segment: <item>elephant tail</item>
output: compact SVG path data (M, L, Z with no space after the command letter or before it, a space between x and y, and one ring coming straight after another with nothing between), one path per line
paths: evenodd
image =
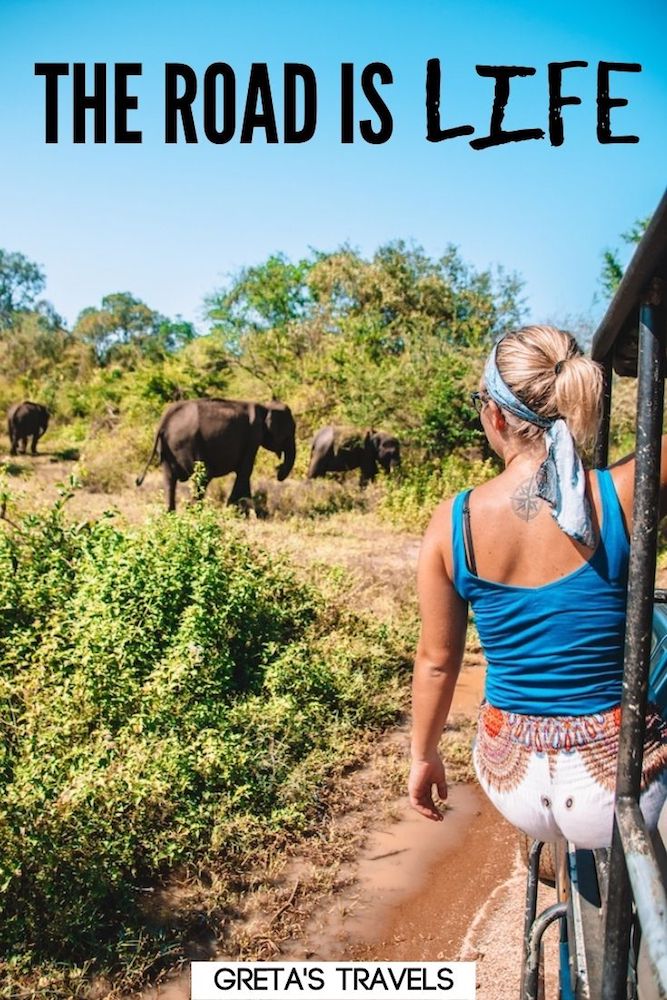
M136 478L136 486L140 487L144 480L146 474L156 454L159 444L161 444L162 430L161 426L157 431L152 451L145 468L142 474Z

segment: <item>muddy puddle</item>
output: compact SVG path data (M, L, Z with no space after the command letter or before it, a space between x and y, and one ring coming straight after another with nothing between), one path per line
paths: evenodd
M297 941L281 942L281 953L285 958L383 960L455 958L470 922L498 883L508 876L513 864L514 834L510 827L506 839L498 828L495 814L475 785L450 786L448 806L443 822L426 821L402 803L398 820L372 833L359 856L354 887L315 912Z
M514 831L500 819L475 785L450 787L449 808L442 823L428 822L402 805L398 819L372 833L358 859L354 886L316 909L302 927L298 938L280 942L281 960L454 960L466 946L466 959L479 957L471 948L468 932L488 907L488 899L516 875L516 841ZM189 1000L189 976L185 974L141 995L143 1000Z

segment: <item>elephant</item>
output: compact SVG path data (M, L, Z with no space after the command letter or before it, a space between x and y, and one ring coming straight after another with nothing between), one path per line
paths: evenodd
M283 458L276 471L278 480L283 481L292 470L296 456L295 421L288 406L277 401L269 404L216 398L202 398L175 402L166 409L158 427L152 452L144 471L136 480L137 487L141 485L158 449L163 472L168 511L175 511L176 483L191 478L197 462L204 464L204 476L197 484L196 497L202 497L211 479L235 472L236 478L227 503L234 504L251 496L250 480L257 452L260 445Z
M362 486L375 478L379 464L387 474L400 465L400 447L398 439L384 432L372 429L365 432L356 430L327 426L317 432L312 442L310 463L307 475L309 479L320 477L329 472L349 471L356 468L360 468L360 482Z
M17 455L19 443L22 443L21 453L26 454L28 438L32 436L31 454L36 454L38 440L47 430L49 419L49 414L46 406L30 401L25 401L12 405L8 412L8 432L11 446L10 455Z

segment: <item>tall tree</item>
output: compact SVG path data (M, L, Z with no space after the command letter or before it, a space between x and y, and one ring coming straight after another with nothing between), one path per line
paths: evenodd
M215 330L222 334L230 351L239 351L239 338L247 331L261 332L273 329L284 329L288 324L305 316L312 299L306 280L314 261L306 259L293 263L282 253L272 255L262 264L244 268L233 277L229 285L207 297L206 304L209 318L213 321Z
M22 254L0 249L0 327L11 327L16 321L19 315L34 308L38 297L45 287L45 275L41 268Z
M378 425L399 428L428 450L440 451L470 438L469 428L477 426L463 390L473 366L468 358L486 348L508 325L518 325L522 314L521 281L516 275L473 269L463 262L456 247L447 247L442 257L432 258L420 246L398 240L382 245L368 260L347 245L332 253L311 252L310 257L292 265L282 254L237 275L227 287L210 296L207 303L213 331L232 366L252 375L277 398L298 403L303 431L308 421L339 420L362 426Z
M87 307L78 315L73 334L92 346L99 361L103 364L111 360L131 363L137 356L149 354L159 350L159 328L165 321L164 317L128 292L116 292L103 297L100 308Z

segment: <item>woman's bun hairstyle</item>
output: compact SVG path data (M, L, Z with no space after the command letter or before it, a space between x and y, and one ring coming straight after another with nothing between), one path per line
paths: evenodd
M537 414L549 419L564 418L577 445L585 446L594 439L599 425L603 384L602 369L598 364L585 356L571 334L549 326L527 326L508 334L499 342L496 357L499 372L505 382L518 398ZM537 438L543 431L530 423L509 417L510 426L523 438Z

